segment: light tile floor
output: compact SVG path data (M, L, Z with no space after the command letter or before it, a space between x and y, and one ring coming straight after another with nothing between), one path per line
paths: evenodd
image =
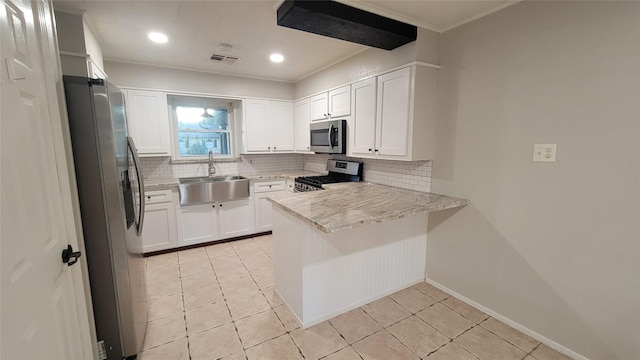
M259 237L149 257L146 260L147 292L149 319L142 360L258 359L262 360L313 359L341 360L358 359L426 359L430 360L517 359L532 360L569 359L563 355L440 290L426 283L421 283L306 329L302 330L290 311L273 291L272 239L270 235Z

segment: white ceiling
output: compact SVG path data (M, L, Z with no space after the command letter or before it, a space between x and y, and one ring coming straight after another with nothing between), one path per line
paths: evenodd
M203 0L175 1L140 1L88 0L83 1L53 0L57 9L77 10L86 11L90 25L101 45L104 59L162 66L283 81L297 81L319 70L366 49L365 46L282 27L276 25L276 11L282 0L233 1ZM431 30L441 32L515 3L507 0L479 0L469 1L447 0L440 1L422 0L389 0L383 1L359 0L343 1L343 3ZM169 42L162 45L155 44L146 39L149 31L159 31L168 35ZM233 66L212 61L209 57L214 53L234 56L240 58ZM281 52L285 57L285 61L279 64L272 63L267 59L272 52ZM231 50L219 47L223 43L232 44Z

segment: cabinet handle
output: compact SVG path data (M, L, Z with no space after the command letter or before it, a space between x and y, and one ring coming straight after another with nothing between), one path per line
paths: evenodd
M379 150L377 149L375 149L374 152L379 152Z
M330 117L331 117L331 114L329 113L325 116Z
M368 151L371 152L374 150L371 148L369 148Z
M147 199L151 199L151 196L147 196Z
M276 147L274 145L274 150L276 150Z
M222 204L218 205L221 207L222 207Z
M269 146L268 149L269 150L272 148Z

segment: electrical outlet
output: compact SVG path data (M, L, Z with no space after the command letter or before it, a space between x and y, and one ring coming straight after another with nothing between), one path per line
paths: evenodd
M556 162L556 144L534 144L533 157L533 162Z

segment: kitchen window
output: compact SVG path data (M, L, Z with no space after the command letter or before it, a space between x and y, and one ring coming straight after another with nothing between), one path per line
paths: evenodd
M234 158L233 144L234 110L233 102L229 100L200 97L169 95L168 99L171 110L173 132L174 160L206 160L210 151L217 158Z

